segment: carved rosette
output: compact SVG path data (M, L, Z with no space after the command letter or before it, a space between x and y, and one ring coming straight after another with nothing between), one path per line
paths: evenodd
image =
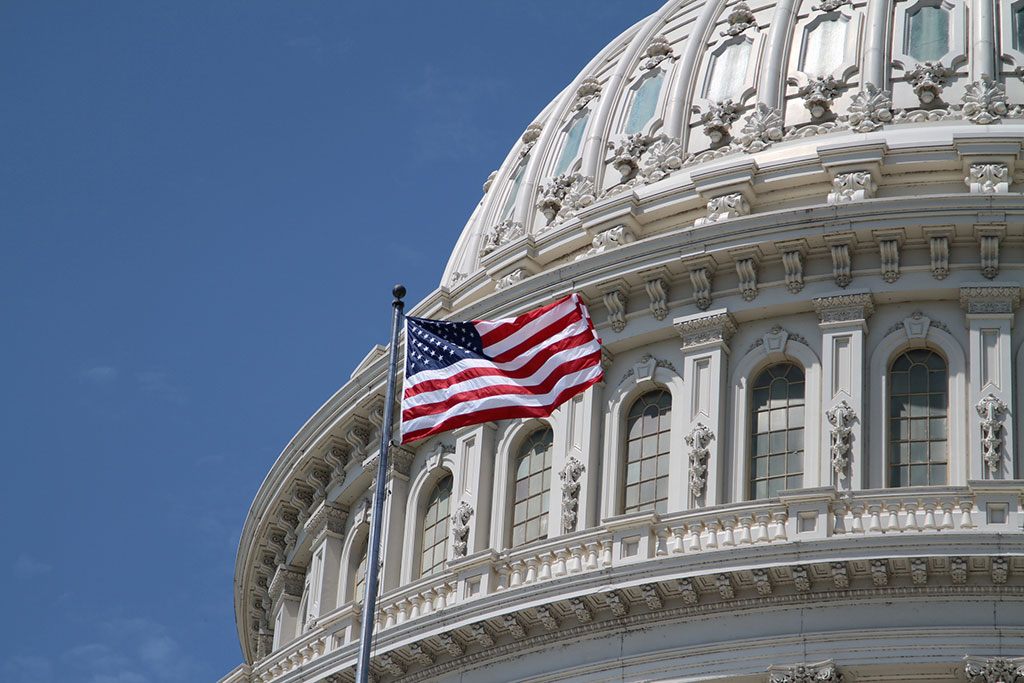
M467 501L462 501L451 516L451 535L453 547L453 556L457 558L466 556L468 549L468 539L470 531L470 527L469 523L474 512L473 508Z
M967 86L963 100L963 113L966 118L975 124L984 125L995 122L1007 114L1009 109L1004 86L996 82L987 74L983 74L981 79Z
M846 471L849 464L849 454L851 447L850 440L852 433L851 425L856 416L851 406L845 400L826 411L826 417L831 425L830 432L831 447L830 445L831 465L837 476L842 476Z
M876 130L893 119L893 108L890 91L880 89L873 84L868 83L863 90L854 95L849 110L848 122L855 132L861 133L870 132Z
M1003 441L1001 437L1002 427L1001 422L1008 409L1004 402L994 395L990 393L979 401L975 408L981 418L982 444L983 459L991 476L997 474L1002 461L1001 448Z
M675 171L683 167L683 154L681 144L678 139L674 138L661 137L653 142L641 156L638 176L647 184L656 182L670 175Z
M1008 165L1000 163L980 163L970 165L968 176L963 180L973 194L1004 194L1009 192L1009 170Z
M955 72L940 63L926 61L906 73L906 79L912 86L921 103L927 105L938 99L941 93Z
M563 533L570 533L576 530L578 518L578 507L581 484L580 480L585 469L583 463L574 457L570 457L563 468L559 473L559 477L562 482L562 517Z
M726 143L731 134L731 125L738 120L742 107L729 99L722 102L710 103L703 112L697 105L692 108L693 114L700 114L700 122L703 127L703 131L712 143L712 148Z
M509 218L496 225L485 235L483 244L480 250L480 256L484 257L495 251L499 248L521 237L525 234L522 224Z
M788 666L773 666L769 668L769 683L842 683L843 679L831 659L823 662L808 664L800 664Z
M715 437L710 428L698 422L684 439L686 443L690 448L689 455L689 479L691 495L696 498L703 494L706 484L707 465L709 454L708 446Z
M784 138L784 125L782 116L780 111L763 103L757 103L746 119L738 141L745 152L752 153L760 152Z

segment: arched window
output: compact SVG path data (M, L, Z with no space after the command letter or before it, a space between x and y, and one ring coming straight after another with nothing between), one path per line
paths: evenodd
M547 538L550 484L552 461L553 433L551 428L545 428L532 433L520 447L514 464L514 499L513 503L512 546L517 546L537 540Z
M927 485L943 485L947 483L948 467L947 438L948 375L946 361L936 352L926 349L912 349L901 354L893 361L889 374L889 485L893 487Z
M775 497L784 489L800 488L803 484L805 381L803 369L792 363L780 363L771 366L759 373L752 384L750 477L749 494L752 499Z
M424 518L421 548L420 576L425 576L440 570L443 566L446 559L448 543L449 527L450 501L453 485L453 477L449 474L438 481L432 491L428 500Z
M361 547L360 558L355 570L353 588L351 597L353 601L359 602L363 602L366 579L368 550L368 537L363 540Z
M671 414L671 396L667 390L660 389L644 393L634 402L628 414L623 507L623 513L651 510L665 513L668 499L669 445Z

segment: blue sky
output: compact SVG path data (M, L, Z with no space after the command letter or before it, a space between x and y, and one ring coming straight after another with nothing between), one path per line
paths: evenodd
M391 285L403 281L413 303L431 292L485 181L539 110L614 36L659 6L659 0L498 0L362 3L339 0L5 0L0 3L0 296L3 408L0 412L0 573L8 589L0 649L0 679L8 683L149 683L214 681L242 661L233 618L232 578L238 538L250 501L275 458L297 429L343 382L373 344L386 342Z

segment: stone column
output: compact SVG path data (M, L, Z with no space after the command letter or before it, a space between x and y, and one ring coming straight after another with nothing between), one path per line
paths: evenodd
M490 547L490 528L493 491L496 424L489 422L460 429L455 431L455 451L453 455L457 464L458 473L453 491L452 512L464 501L473 511L470 519L466 555ZM449 557L455 558L462 557L455 550L453 542Z
M338 603L340 572L336 570L341 566L345 527L345 523L348 517L348 508L326 501L316 508L305 524L305 531L312 540L311 584L309 612L315 619L334 609Z
M731 314L725 308L675 319L673 323L682 339L683 365L683 381L688 389L680 411L673 410L673 422L683 430L686 441L686 471L678 473L682 480L688 482L687 490L670 490L669 509L684 509L690 507L715 505L724 502L725 460L726 419L725 408L727 378L726 374L729 351L727 342L736 331L736 324Z
M852 490L864 488L867 477L867 463L864 451L863 420L866 412L865 337L867 330L867 319L873 312L872 296L868 291L814 299L813 304L819 316L822 339L822 373L823 383L821 401L823 414L816 419L822 420L821 431L824 437L819 445L819 452L825 456L817 460L822 484L835 481L837 489ZM813 467L809 457L804 468ZM809 449L807 455L813 457L813 451Z
M966 321L969 332L968 445L969 459L967 471L967 479L1013 479L1016 469L1013 447L1014 432L1013 421L1010 417L1013 409L1013 389L1011 335L1014 313L1020 302L1020 287L1016 285L997 285L982 283L966 285L960 288L961 305L966 311ZM951 475L951 483L966 483L956 481Z
M387 491L385 495L382 534L382 545L381 556L384 562L379 578L379 588L381 592L396 588L402 583L401 578L402 567L399 561L406 562L415 562L414 558L406 551L404 534L408 501L409 473L414 452L400 446L392 446L389 450L389 466L385 484ZM375 475L376 471L378 454L374 454L364 462L364 468ZM371 483L370 490L374 489L375 483Z

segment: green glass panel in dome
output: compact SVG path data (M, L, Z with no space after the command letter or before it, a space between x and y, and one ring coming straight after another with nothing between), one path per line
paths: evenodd
M1014 47L1019 51L1024 51L1024 6L1023 6L1014 11Z
M642 131L645 125L653 118L658 100L663 80L663 72L659 71L646 76L637 91L632 104L625 131L628 135Z
M558 160L554 173L556 175L560 175L566 171L572 162L576 159L588 118L588 116L583 116L576 121L570 129L567 135L565 144Z
M741 93L745 80L752 44L748 41L742 40L728 46L721 53L712 56L709 71L710 75L705 90L705 97L714 102L720 102L725 100L738 98Z
M949 51L950 37L950 18L948 10L937 6L922 6L908 16L909 25L907 54L919 61L934 61L938 60Z
M500 214L501 220L509 218L513 210L525 168L525 162L518 167L514 177L512 187Z
M824 76L832 73L842 65L846 43L846 20L834 19L820 22L806 33L803 53L801 70L812 76Z

